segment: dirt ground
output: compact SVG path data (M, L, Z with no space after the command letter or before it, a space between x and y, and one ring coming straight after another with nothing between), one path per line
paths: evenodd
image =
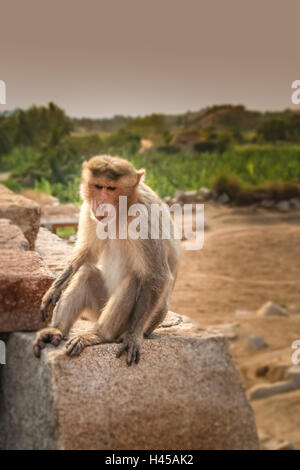
M198 251L183 251L180 270L171 305L171 310L190 317L198 323L200 329L230 323L230 330L234 332L230 341L230 348L237 367L241 374L244 387L248 391L253 385L283 380L286 366L292 365L291 358L293 351L291 345L294 340L300 340L300 211L285 213L274 212L255 207L235 208L211 204L205 204L205 219L207 226L203 248ZM250 401L256 416L256 420L263 448L276 448L284 440L300 450L300 389L295 391L283 393L267 398ZM286 317L256 317L256 310L269 300L287 308L290 314ZM249 335L262 336L268 346L255 350L248 342ZM257 374L257 370L266 365L263 376ZM236 311L248 311L247 314L236 314Z

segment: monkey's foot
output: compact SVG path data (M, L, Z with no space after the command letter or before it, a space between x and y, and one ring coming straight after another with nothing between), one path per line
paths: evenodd
M86 334L81 334L74 337L68 340L65 346L67 355L72 356L76 356L80 354L84 348L90 346L102 343L103 342L100 337L96 334L92 333L84 333Z
M125 334L121 340L122 344L118 351L116 355L117 358L120 358L123 354L125 351L127 354L127 361L126 361L128 366L131 366L133 362L138 363L140 359L140 343L135 337L128 334Z
M58 346L60 342L63 338L61 331L56 328L46 328L37 332L33 345L33 351L35 356L39 358L41 354L41 350L44 349L47 343L51 343L54 346Z

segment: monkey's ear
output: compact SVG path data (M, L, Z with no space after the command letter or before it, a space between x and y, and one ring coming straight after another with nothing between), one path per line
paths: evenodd
M137 171L137 181L136 185L140 184L139 183L144 181L145 177L145 169L141 169Z
M87 165L88 161L84 161L82 164L82 168L85 168Z

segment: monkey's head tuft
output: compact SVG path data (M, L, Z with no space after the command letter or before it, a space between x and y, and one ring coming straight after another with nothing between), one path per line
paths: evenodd
M84 167L89 169L91 173L95 177L99 177L103 176L113 180L117 180L123 176L136 175L137 171L132 164L128 161L119 157L115 156L102 155L93 157L88 161L83 164Z

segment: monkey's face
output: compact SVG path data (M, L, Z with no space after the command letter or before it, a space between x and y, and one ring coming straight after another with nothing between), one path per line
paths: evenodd
M119 207L119 196L127 196L129 205L134 201L137 187L144 172L144 170L137 171L130 163L117 157L101 156L95 156L88 162L83 162L82 174L81 195L83 199L89 203L95 217L100 221L105 217L110 216L109 207L113 206L117 211ZM99 209L102 209L99 217Z
M119 197L123 193L122 188L117 181L110 180L106 178L96 178L88 182L88 195L87 199L91 206L93 212L96 218L101 221L104 217L108 217L110 214L109 208L112 206L116 209L118 209ZM98 215L100 210L102 215Z

